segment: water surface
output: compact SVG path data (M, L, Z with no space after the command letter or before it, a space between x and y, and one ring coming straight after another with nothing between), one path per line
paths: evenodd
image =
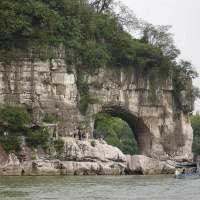
M5 200L19 200L23 199L30 200L50 199L73 200L90 200L99 199L112 200L116 199L123 200L129 200L133 199L144 200L152 200L156 199L163 200L171 199L182 200L186 199L192 200L196 200L200 198L200 179L189 180L182 180L174 179L172 175L123 175L119 176L18 176L0 177L0 199Z

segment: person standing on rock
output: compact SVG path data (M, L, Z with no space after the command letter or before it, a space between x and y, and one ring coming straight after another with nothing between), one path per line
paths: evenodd
M96 130L94 128L93 133L93 139L96 139Z
M82 134L80 130L79 129L78 134L79 140L83 139L82 138Z
M85 135L85 137L88 141L89 133L87 129L86 128Z
M82 137L83 138L85 139L86 137L86 132L84 131L83 130Z
M77 138L77 129L74 129L74 138Z

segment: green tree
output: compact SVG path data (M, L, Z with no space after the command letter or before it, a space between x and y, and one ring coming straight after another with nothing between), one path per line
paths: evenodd
M99 113L94 116L95 121L97 125L96 132L96 137L98 138L102 138L102 139L107 141L108 140L111 138L117 137L116 136L112 126L112 118L110 114L106 113Z
M180 63L176 65L176 70L173 71L173 75L172 77L174 89L174 93L175 97L177 97L179 96L181 91L186 90L187 90L187 94L186 96L187 100L195 100L196 98L200 98L200 92L198 87L192 86L189 88L186 87L189 85L190 85L191 79L197 78L198 77L198 73L195 70L191 62L182 60L180 60Z
M54 42L55 38L59 38L59 32L61 28L62 24L62 20L59 15L57 10L50 9L50 5L38 0L30 1L20 0L22 1L16 0L1 0L0 9L0 16L1 14L0 23L1 28L0 37L0 50L10 50L13 48L27 49L28 48L35 47L38 45L44 44L50 41Z
M146 22L142 24L141 29L141 37L140 41L157 47L163 51L164 55L170 59L171 60L175 60L173 59L177 58L180 53L180 51L175 45L173 37L173 34L169 33L169 29L172 27L168 25L166 26L161 25L159 26L155 26L149 23Z
M49 139L50 134L48 129L44 127L41 127L37 130L33 131L29 131L28 136L27 142L29 147L33 148L37 148L38 144L39 145L43 146L41 147L45 149L48 147Z
M24 135L28 133L28 126L30 122L31 119L30 116L23 107L15 107L7 106L1 109L0 110L0 142L2 145L4 149L4 150L8 152L12 150L14 151L18 151L20 147L20 137L18 136Z
M20 142L19 138L12 136L0 136L0 142L3 148L6 152L12 151L16 151L15 152L20 150Z
M194 115L192 115L190 116L191 124L191 125L193 129L193 142L192 149L194 153L200 153L200 115L198 114Z
M92 0L92 4L94 7L97 13L100 13L108 11L110 9L110 5L115 1L111 0Z
M137 142L134 137L134 135L128 124L126 122L119 118L113 117L112 120L113 124L113 128L117 137L118 141L119 141L117 145L116 146L120 149L121 149L124 154L136 154L138 151L138 146Z
M7 107L0 109L0 134L3 135L5 131L6 132L10 135L20 135L25 134L28 130L28 126L31 120L31 118L30 116L25 109L26 108L20 107L15 107L7 106Z

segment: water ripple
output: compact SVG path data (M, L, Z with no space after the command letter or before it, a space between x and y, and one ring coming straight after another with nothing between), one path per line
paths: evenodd
M136 175L127 176L122 176L40 176L0 177L0 199L5 200L36 200L40 199L61 200L92 200L97 199L116 200L153 200L157 199L162 200L170 199L175 200L184 200L188 199L193 200L199 199L200 193L198 185L200 185L200 179L190 180L181 180L173 179L173 175L156 175L152 176Z

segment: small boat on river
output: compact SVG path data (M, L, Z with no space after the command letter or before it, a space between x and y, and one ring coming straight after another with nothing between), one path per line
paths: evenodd
M198 173L195 173L191 174L193 173L189 174L189 173L184 174L180 174L178 178L179 179L199 179L200 177L200 172L196 172Z
M199 179L200 177L200 161L199 161L195 163L183 162L185 163L179 163L176 167L175 174L174 178L181 179Z

